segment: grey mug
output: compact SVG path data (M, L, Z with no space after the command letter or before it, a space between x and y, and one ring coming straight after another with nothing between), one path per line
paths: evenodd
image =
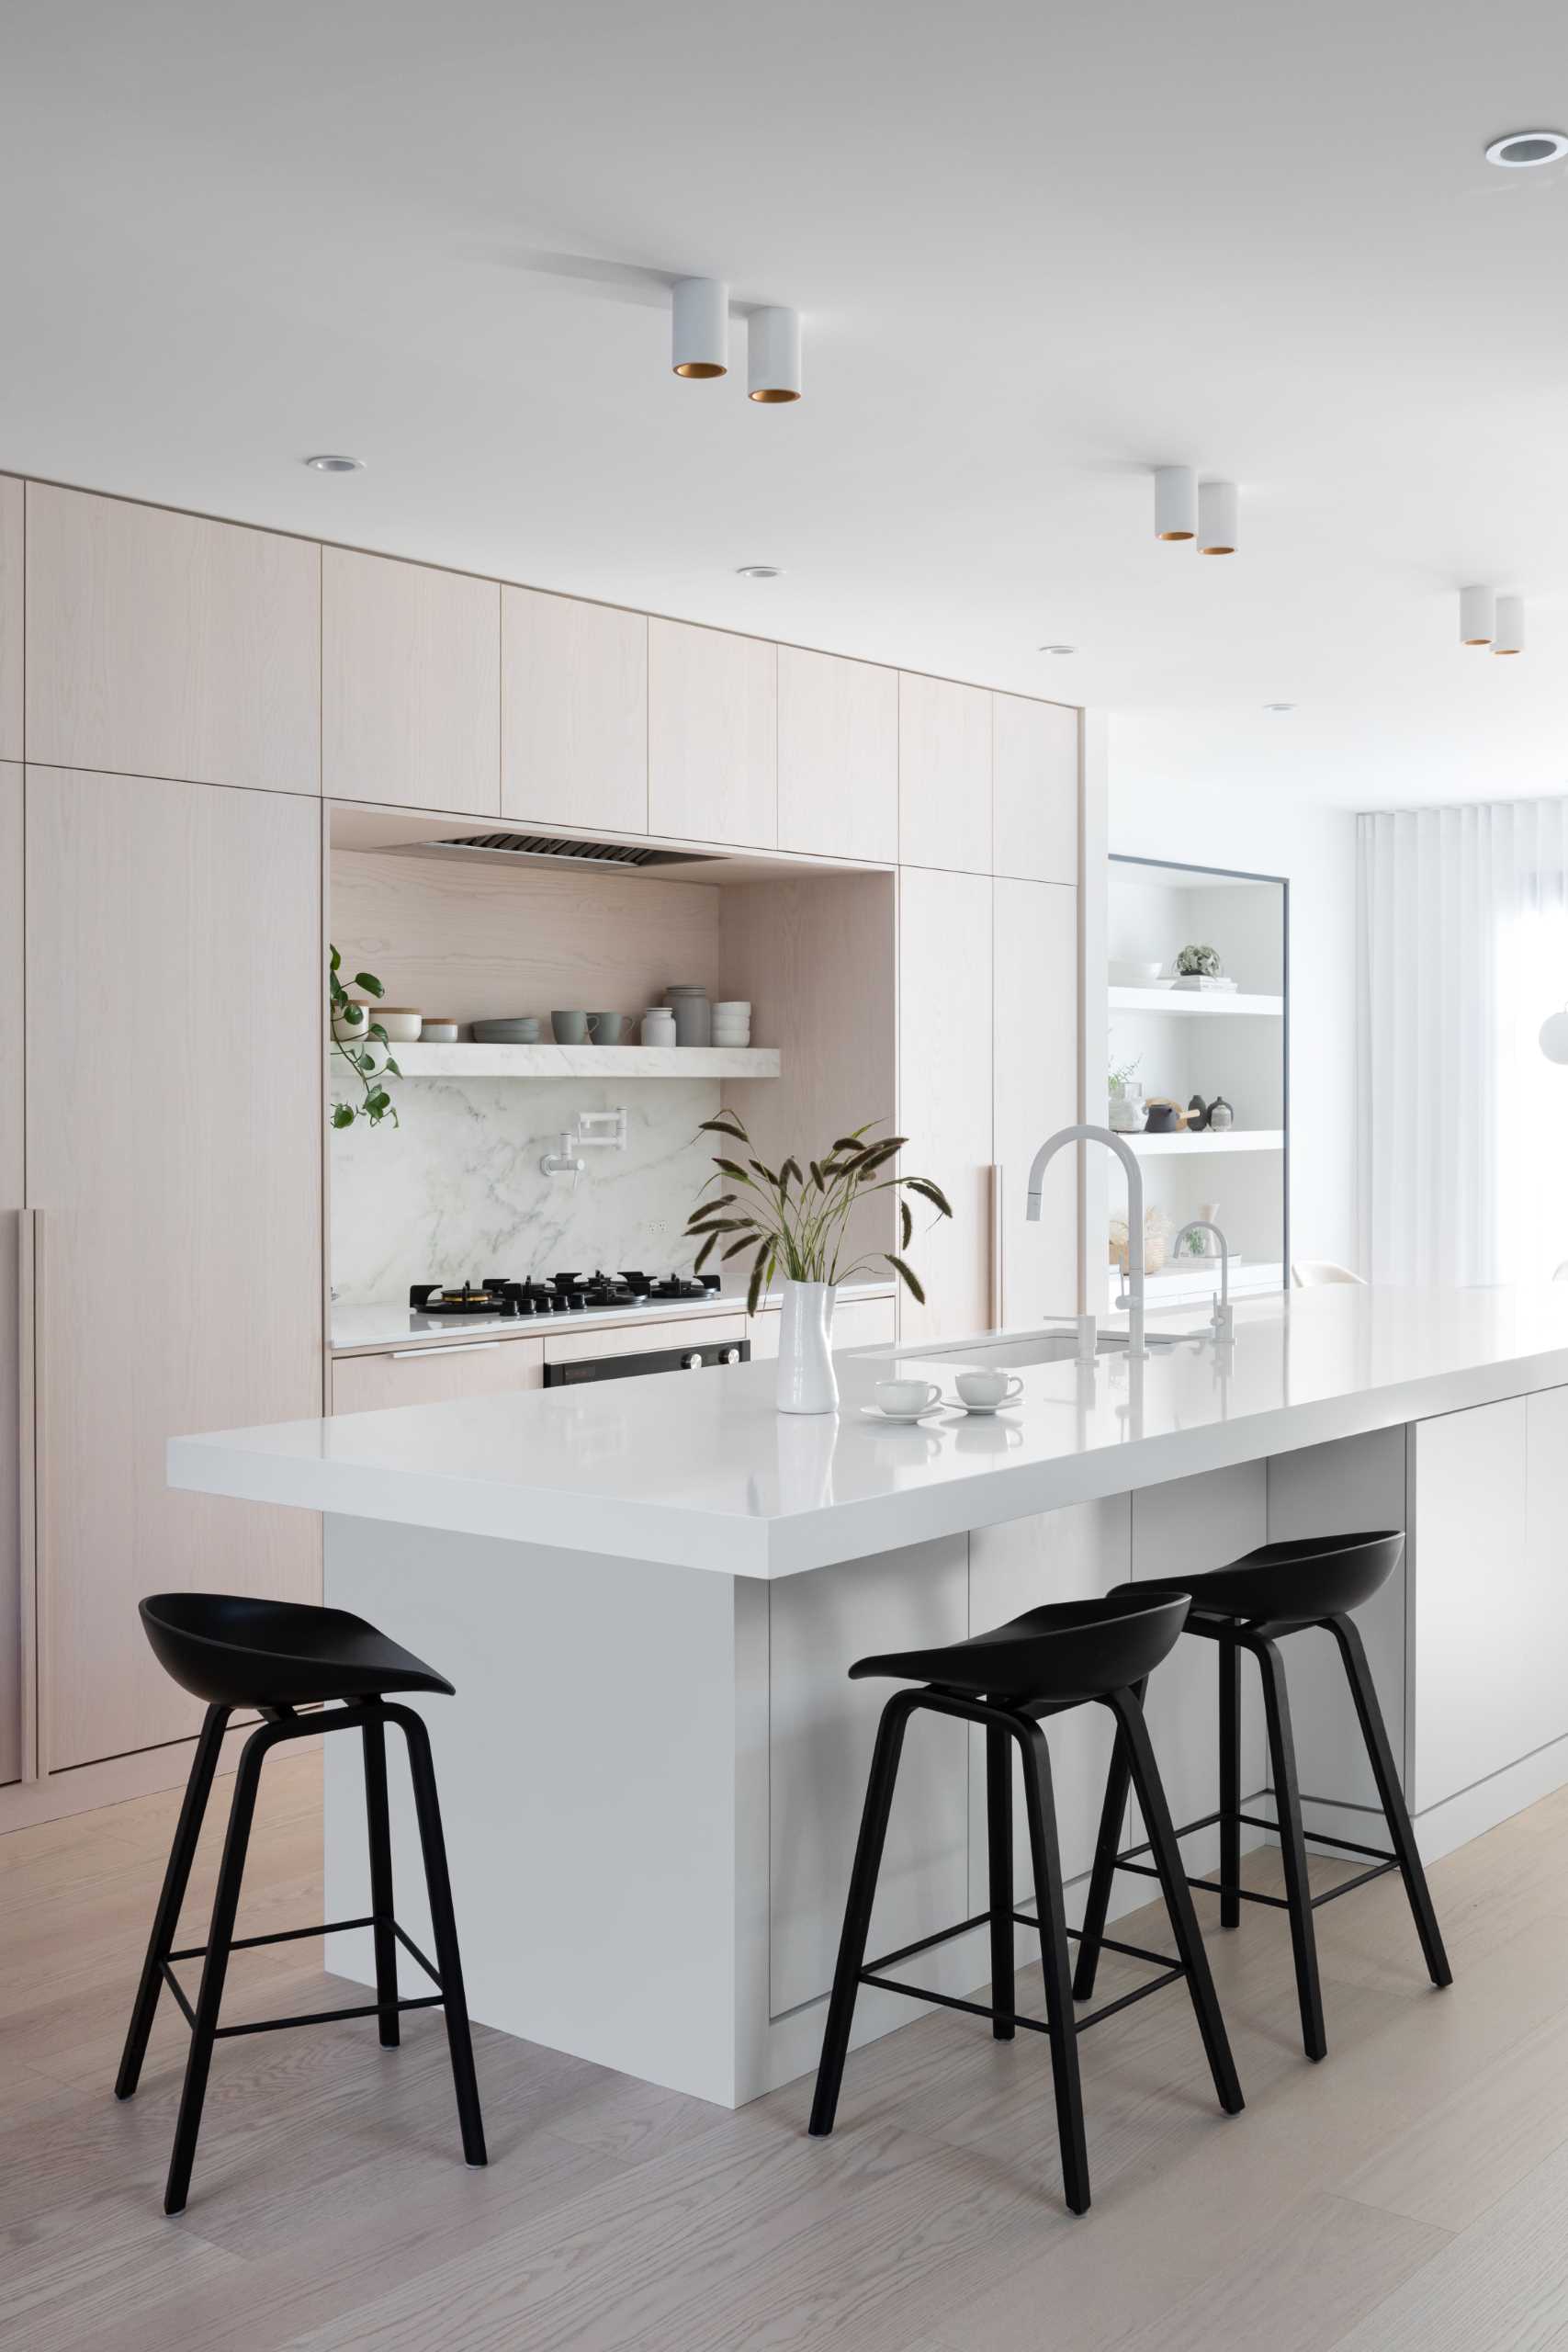
M601 1012L587 1014L587 1019L595 1043L601 1046L613 1046L621 1042L626 1018L621 1012Z
M579 1045L589 1041L593 1034L593 1025L599 1017L581 1011L552 1011L550 1018L553 1036L556 1042L562 1045Z

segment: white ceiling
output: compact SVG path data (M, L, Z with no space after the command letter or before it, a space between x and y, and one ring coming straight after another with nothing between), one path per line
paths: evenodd
M1118 759L1145 776L1304 787L1353 805L1568 789L1568 164L1510 175L1481 161L1488 139L1520 126L1568 127L1568 16L1558 0L1434 8L1427 0L1046 6L1041 0L670 1L337 0L7 0L0 105L0 464L1109 708ZM807 397L793 408L747 402L740 321L727 380L688 384L669 374L667 279L685 272L728 277L737 302L782 301L805 312ZM1243 553L1220 560L1153 542L1149 467L1190 461L1243 484ZM1526 594L1531 650L1511 662L1459 648L1454 589L1472 578ZM322 479L299 462L322 447L364 455L365 475ZM733 577L755 560L788 567L767 587Z

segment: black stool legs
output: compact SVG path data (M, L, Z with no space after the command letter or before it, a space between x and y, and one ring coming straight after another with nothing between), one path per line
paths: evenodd
M375 2015L383 2044L395 2046L402 2010L444 2007L465 2158L476 2166L487 2160L448 1871L428 1736L422 1717L405 1706L369 1698L304 1716L281 1707L250 1735L242 1750L207 1944L176 1951L174 1941L230 1709L210 1705L198 1743L153 1925L116 2086L117 2097L128 2098L137 2086L160 1992L166 1982L191 2028L191 2040L164 2206L171 2215L183 2210L187 2198L214 2043L237 2034ZM224 2028L218 2022L231 1951L333 1931L331 1926L236 1939L234 1930L262 1765L271 1748L288 1740L341 1729L359 1729L364 1736L372 1894L371 1915L333 1926L372 1928L376 1956L376 2001L313 2014ZM384 1731L388 1721L398 1724L407 1744L436 1953L434 1968L394 1919ZM399 1998L395 1947L400 1941L438 1987L433 1995ZM173 1974L173 1962L197 1958L205 1963L194 2007Z
M1020 2024L1048 2035L1066 2200L1075 2213L1089 2210L1090 2192L1077 2037L1089 2024L1185 1975L1221 2103L1227 2112L1239 2112L1244 2103L1137 1695L1124 1689L1103 1697L1118 1719L1117 1764L1135 1788L1152 1833L1178 1950L1177 1959L1119 1944L1111 1947L1159 1966L1164 1973L1088 2018L1075 2018L1059 1846L1047 1742L1037 1719L998 1703L930 1689L897 1692L883 1712L864 1803L809 2125L813 2136L830 2134L834 2124L859 1985L864 1982L990 2019L997 2039L1011 2040ZM990 1906L987 1912L867 1964L864 1952L905 1729L917 1708L952 1715L986 1728ZM883 1971L981 1925L988 1926L993 1972L992 2003L984 2005L888 1979ZM1037 1913L1035 1920L1014 1910L1011 1854L1011 1748L1021 1749ZM1045 2025L1017 2013L1013 1955L1014 1923L1038 1928L1047 2012ZM1095 1941L1103 1940L1103 1906Z
M1359 1630L1347 1613L1318 1620L1339 1648L1393 1845L1393 1854L1304 1829L1286 1681L1278 1641L1244 1627L1190 1618L1188 1631L1216 1642L1219 1653L1220 1810L1174 1834L1218 1824L1222 1844L1219 1879L1188 1876L1185 1884L1220 1894L1222 1925L1235 1926L1244 1899L1284 1908L1289 1912L1303 2049L1314 2062L1325 2056L1326 2043L1312 1913L1316 1905L1396 1867L1401 1871L1431 1981L1439 1988L1451 1983L1451 1974ZM1145 1849L1120 1847L1131 1771L1124 1723L1110 1770L1074 1984L1079 2001L1092 1996L1114 1871L1119 1868L1153 1874L1134 1858ZM1241 1811L1239 1741L1239 1657L1243 1647L1258 1660L1277 1819L1264 1822ZM1240 1885L1240 1832L1243 1823L1278 1832L1286 1894L1280 1898ZM1375 1867L1314 1898L1308 1884L1308 1836L1324 1845L1371 1859ZM1158 1859L1158 1840L1148 1837Z

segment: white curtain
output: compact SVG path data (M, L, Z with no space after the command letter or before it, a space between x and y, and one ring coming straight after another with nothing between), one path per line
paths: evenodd
M1363 815L1359 820L1358 1189L1362 1269L1374 1283L1482 1283L1545 1281L1568 1255L1568 1069L1547 1063L1536 1041L1542 1019L1568 1001L1568 798ZM1296 941L1294 985L1311 986L1311 942Z

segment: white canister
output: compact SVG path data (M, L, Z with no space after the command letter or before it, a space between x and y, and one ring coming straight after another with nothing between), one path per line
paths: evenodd
M640 1026L640 1041L643 1046L673 1047L676 1043L676 1023L673 1012L667 1007L653 1007L645 1011Z

